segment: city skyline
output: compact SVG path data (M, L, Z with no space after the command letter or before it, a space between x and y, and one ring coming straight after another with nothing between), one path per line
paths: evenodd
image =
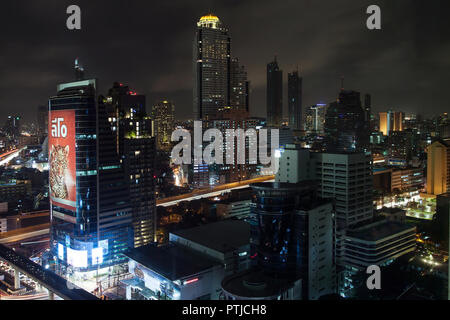
M99 79L101 93L105 93L114 81L124 81L140 94L146 95L150 105L163 97L173 101L176 107L175 118L180 119L192 119L192 42L198 18L212 11L226 25L232 38L233 53L247 69L251 87L251 115L266 116L265 93L266 65L276 53L281 69L289 71L300 64L304 81L304 108L320 102L328 104L336 99L340 88L340 77L345 76L345 88L370 93L373 99L373 113L394 109L406 112L424 112L425 116L446 111L445 81L450 65L445 58L449 48L443 5L437 2L424 4L401 1L391 4L384 0L377 4L382 8L382 31L370 31L365 27L367 0L357 4L353 1L333 2L324 0L320 3L287 1L276 5L270 2L252 1L241 3L197 1L194 5L177 2L156 7L150 4L136 3L126 5L80 2L82 13L82 30L70 32L65 26L67 1L56 4L21 6L17 4L6 4L5 12L11 12L4 21L5 41L10 45L2 52L0 82L2 115L0 122L4 122L8 114L21 114L25 122L36 121L37 106L44 104L55 89L55 83L73 80L73 61L77 56L86 71L86 77ZM284 76L283 101L287 96L287 71ZM286 115L287 102L283 107ZM158 32L162 26L165 32Z

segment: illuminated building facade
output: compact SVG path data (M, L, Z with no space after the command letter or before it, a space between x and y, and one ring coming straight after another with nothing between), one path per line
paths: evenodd
M126 260L121 254L129 247L133 245L132 211L131 213L129 191L124 176L124 169L117 156L115 138L108 122L106 110L101 98L97 103L97 81L93 79L57 85L57 95L49 99L49 171L51 226L51 249L60 264L71 270L83 272L122 263Z
M304 181L300 183L288 183L280 182L251 184L256 196L253 201L249 221L251 225L251 256L255 267L262 271L265 276L260 278L268 281L272 278L288 280L293 283L301 279L301 299L314 300L336 291L333 249L333 233L334 227L332 202L319 198L313 181ZM239 293L229 287L228 292Z
M379 131L383 132L384 136L389 136L392 130L393 131L403 131L404 114L405 113L401 112L387 111L389 112L380 112L379 115Z
M326 104L317 104L315 105L310 107L306 110L305 115L305 129L309 132L320 134L323 134L324 132L325 117L327 106Z
M283 105L282 101L283 93L283 73L280 69L277 61L275 56L274 61L270 62L267 66L267 85L266 90L267 122L268 126L280 127L282 123L283 113Z
M302 130L303 119L302 110L302 79L303 78L299 77L298 71L293 71L292 73L288 73L288 101L289 123L289 127L293 130Z
M154 122L155 126L155 132L158 150L165 150L170 151L171 143L171 136L174 129L174 113L175 107L173 103L166 100L164 100L157 103L153 106L152 113L152 118Z
M422 168L414 168L391 168L383 170L376 170L374 173L374 188L388 193L392 192L396 190L404 192L413 191L419 192L423 188L424 184L424 176Z
M245 164L238 164L238 154L237 139L234 139L233 145L234 159L234 164L216 164L210 165L210 174L218 178L213 179L213 184L220 183L229 183L252 178L258 172L258 166L256 163L252 164L249 160L249 150L258 148L257 141L253 141L252 139L245 139ZM224 155L228 154L231 149L232 134L226 131L231 130L243 129L245 133L249 129L254 130L257 134L257 128L261 128L263 124L262 118L251 118L246 110L232 109L225 109L218 113L217 119L211 120L207 123L208 128L215 128L221 131L224 141L223 153Z
M227 29L223 27L218 17L211 14L201 17L197 24L197 30L194 42L194 87L193 95L194 99L194 119L209 119L215 116L218 108L222 108L229 105L230 85L231 40Z
M427 154L427 193L430 194L437 195L450 192L450 138L445 140L438 140L429 145L426 150Z
M138 247L154 241L156 231L156 227L155 172L156 141L153 132L153 121L147 116L145 100L146 96L138 94L127 86L116 82L109 91L108 97L105 98L109 124L111 129L115 134L117 152L124 167L125 179L128 183L132 213L134 236L134 246Z

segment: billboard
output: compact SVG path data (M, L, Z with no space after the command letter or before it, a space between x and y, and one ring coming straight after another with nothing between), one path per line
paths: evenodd
M67 248L67 264L77 268L86 268L88 265L88 251L86 250L76 250L69 248Z
M51 203L66 209L76 211L76 161L75 138L75 110L58 110L49 112L49 137L48 141L49 159L49 187Z

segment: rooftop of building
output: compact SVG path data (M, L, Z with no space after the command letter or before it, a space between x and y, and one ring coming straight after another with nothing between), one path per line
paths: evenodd
M148 245L136 248L130 249L125 253L126 256L139 263L143 266L151 270L172 281L180 279L199 273L221 264L203 255L175 244L172 243L167 245L157 247L153 245Z
M275 279L265 274L261 271L255 268L254 268L226 277L222 282L222 287L227 293L241 298L254 299L262 299L270 297L276 297L281 294L291 286L292 282L286 279Z
M199 244L203 246L222 253L228 252L249 244L250 238L250 224L241 220L226 220L217 222L189 229L172 232L172 234L177 236Z
M347 231L347 235L360 240L376 242L386 238L391 237L411 229L415 228L415 226L410 224L396 222L384 220L373 222L355 229L351 229Z
M200 27L204 27L216 29L216 28L220 27L221 23L220 19L215 15L211 13L208 14L203 16L202 16L197 23L197 26Z
M378 211L381 213L393 214L400 213L406 213L406 210L404 210L400 208L394 208L396 207L392 208L384 207Z
M316 182L313 180L306 180L298 183L276 182L268 182L254 183L250 185L253 189L262 190L266 189L270 189L274 191L287 191L303 189L311 189L311 187L316 185Z

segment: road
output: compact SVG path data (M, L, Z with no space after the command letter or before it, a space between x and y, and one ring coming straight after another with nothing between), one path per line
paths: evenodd
M80 288L54 273L33 262L27 258L20 255L4 245L0 244L0 258L17 270L49 290L53 292L65 300L98 300L98 298L92 294Z
M50 223L44 223L46 224L35 225L37 226L28 227L17 229L12 231L4 232L0 235L0 244L8 244L13 243L38 237L45 237L49 235Z
M6 164L14 158L18 156L22 150L26 148L25 146L24 148L22 148L6 152L0 155L0 166L2 166Z
M201 189L196 190L190 193L169 197L162 199L156 200L157 206L162 206L166 207L175 205L183 201L189 201L217 196L230 191L233 190L249 187L248 186L253 183L268 182L273 182L275 177L273 175L269 176L264 176L248 180L221 185L209 188Z

